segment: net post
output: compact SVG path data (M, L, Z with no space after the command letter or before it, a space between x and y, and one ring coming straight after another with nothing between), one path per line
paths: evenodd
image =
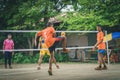
M109 51L108 52L109 48L108 46L110 46L108 44L108 40L107 31L105 31L106 41L106 47L107 53L108 65L110 65L110 64Z

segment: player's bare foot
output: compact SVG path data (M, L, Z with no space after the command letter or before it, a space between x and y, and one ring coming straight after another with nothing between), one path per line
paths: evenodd
M59 65L56 65L56 68L59 69L60 68Z
M96 67L95 70L99 70L103 69L99 66L100 67Z
M52 72L52 70L48 70L48 73L51 77L53 75Z
M41 69L39 65L37 68L37 70L40 70Z
M65 48L63 50L64 53L69 53L69 50Z

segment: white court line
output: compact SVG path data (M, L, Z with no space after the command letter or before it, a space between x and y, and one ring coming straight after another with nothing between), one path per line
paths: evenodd
M0 32L10 32L15 33L13 32L23 33L34 32L35 33L41 30L0 30ZM55 32L60 32L73 33L97 33L99 31L57 31Z

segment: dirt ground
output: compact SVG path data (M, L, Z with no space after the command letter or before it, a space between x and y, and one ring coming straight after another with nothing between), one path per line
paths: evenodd
M48 64L42 64L42 66L41 70L37 70L36 67L38 65L34 64L15 64L13 65L13 69L4 69L3 65L0 65L0 80L120 80L120 64L113 64L108 66L109 69L108 70L96 71L94 69L97 65L97 64L77 63L59 63L60 67L60 69L56 69L56 68L53 64L53 76L49 76L47 72L48 68Z

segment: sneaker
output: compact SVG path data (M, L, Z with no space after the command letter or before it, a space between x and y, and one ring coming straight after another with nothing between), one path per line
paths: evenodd
M108 69L105 65L102 69L103 70L107 70Z
M99 70L103 69L99 66L100 67L96 67L95 70Z
M51 77L53 75L51 70L48 70L48 73Z

